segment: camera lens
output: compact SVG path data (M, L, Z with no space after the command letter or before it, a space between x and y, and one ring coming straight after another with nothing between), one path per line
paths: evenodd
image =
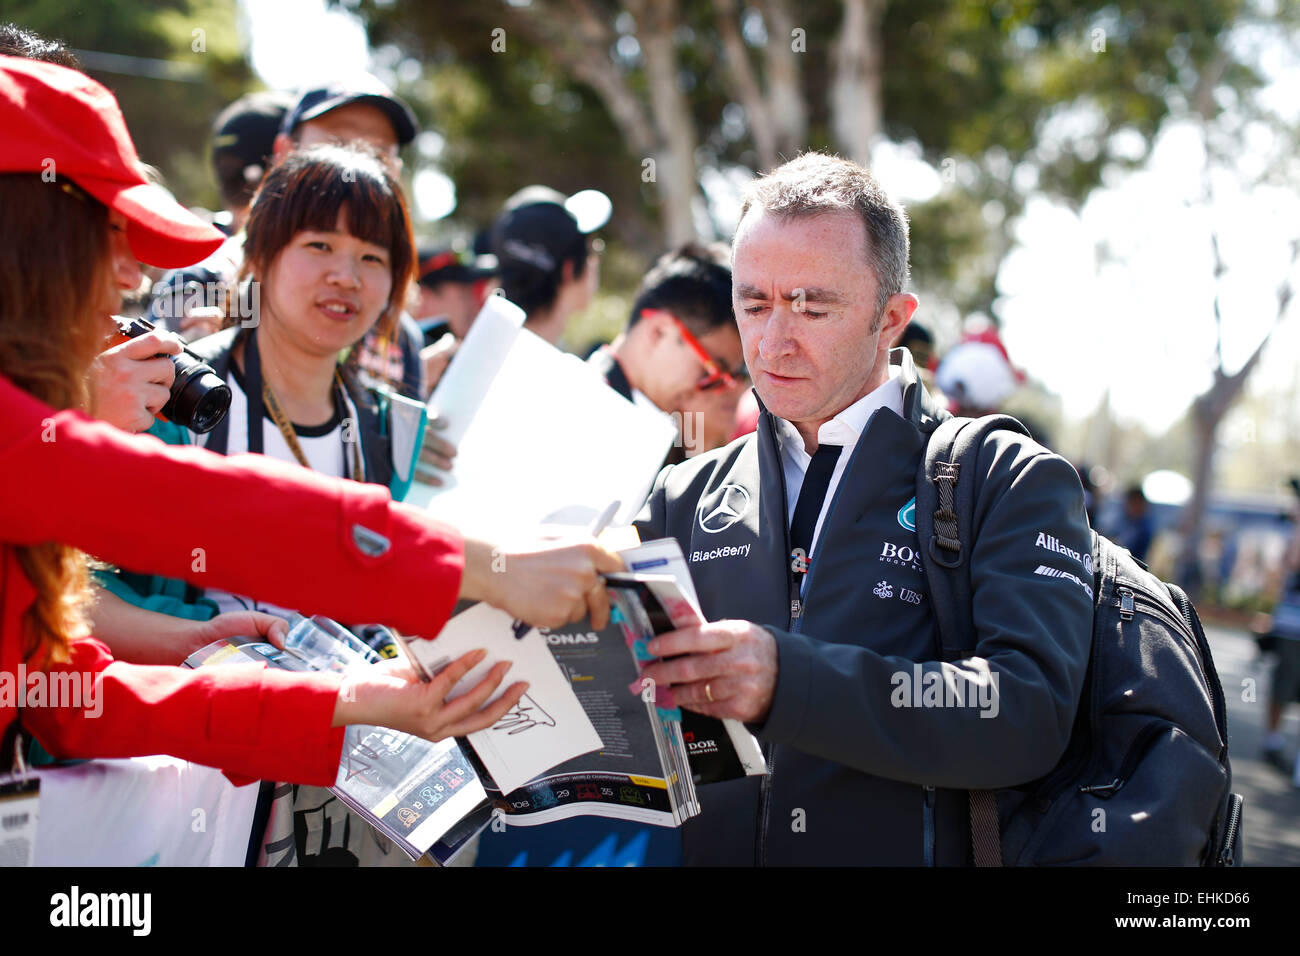
M210 431L223 419L231 403L231 390L215 373L211 367L184 351L172 359L175 369L175 376L171 389L171 396L161 413L168 419L201 434Z

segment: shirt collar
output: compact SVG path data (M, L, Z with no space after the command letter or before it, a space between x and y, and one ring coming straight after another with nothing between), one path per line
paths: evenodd
M871 417L878 408L887 408L902 417L902 388L899 378L901 367L891 364L887 381L837 414L818 428L818 444L835 444L851 449L855 446ZM783 451L793 455L796 460L805 464L810 457L805 450L802 436L792 422L775 417L777 432Z

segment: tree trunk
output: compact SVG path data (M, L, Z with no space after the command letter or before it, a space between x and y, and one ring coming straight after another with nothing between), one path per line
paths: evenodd
M1216 369L1212 386L1192 403L1192 419L1196 441L1196 460L1194 464L1194 485L1192 498L1185 507L1179 524L1183 537L1181 578L1190 591L1200 591L1199 550L1213 477L1213 459L1217 446L1217 432L1224 418L1239 397L1247 380L1258 363L1272 334L1270 329L1241 368L1231 375L1223 374L1221 367ZM1283 316L1290 298L1289 284L1284 284L1279 293L1278 322Z
M664 232L668 245L676 245L697 237L691 208L696 193L697 171L695 160L696 138L694 122L687 102L678 82L678 63L674 46L674 34L678 21L677 0L656 0L627 4L637 20L639 41L644 55L651 110L661 145L656 158L656 182L662 202Z
M653 181L662 204L663 243L676 244L695 237L691 206L697 175L694 154L696 143L694 122L677 81L677 60L672 40L678 21L677 0L628 0L626 7L637 21L637 37L642 49L649 92L649 110L612 58L611 52L616 36L604 10L589 0L567 0L564 14L555 5L538 0L518 13L516 20L529 34L552 51L562 65L597 93L634 155L654 161Z
M844 15L839 36L834 43L832 55L833 73L829 96L832 131L837 148L844 155L863 166L870 166L872 148L881 130L883 119L883 46L880 30L885 0L844 0Z
M1217 442L1217 429L1222 416L1215 416L1211 397L1214 388L1193 402L1191 414L1195 445L1195 460L1193 464L1193 493L1184 507L1180 522L1180 530L1183 535L1181 561L1176 573L1176 578L1194 600L1200 597L1203 578L1201 573L1199 555L1209 494L1213 481L1213 465Z
M778 155L784 159L790 159L807 144L807 108L800 86L800 69L798 57L806 54L794 52L791 34L796 27L786 0L767 0L763 5L767 30L767 73L769 112L776 125Z
M728 80L733 95L745 111L746 122L754 142L760 172L769 170L778 164L777 132L774 121L769 111L769 104L764 98L738 26L738 14L735 0L713 0L716 22L722 45Z

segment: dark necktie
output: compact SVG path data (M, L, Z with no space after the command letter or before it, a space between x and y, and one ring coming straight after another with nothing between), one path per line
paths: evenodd
M842 446L822 444L813 455L798 496L790 529L790 540L792 551L790 557L795 589L792 599L797 599L799 588L808 569L808 558L810 554L817 522Z

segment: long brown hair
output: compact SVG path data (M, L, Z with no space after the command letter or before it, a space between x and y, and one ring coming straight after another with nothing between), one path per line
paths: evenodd
M0 374L57 410L85 406L88 398L87 374L91 363L103 346L105 329L102 305L113 280L106 207L64 180L45 182L39 174L0 174ZM67 659L67 643L88 633L86 610L90 594L85 556L74 548L54 541L14 548L20 565L38 594L24 618L24 656L38 661Z
M383 344L393 341L417 263L410 214L400 183L395 180L378 154L360 142L347 145L322 144L290 153L268 173L255 196L245 228L245 272L265 279L275 259L298 233L308 230L330 232L336 228L340 211L346 210L348 231L355 237L388 249L392 284L388 304L371 330ZM348 367L354 366L357 353L355 346L349 354Z

